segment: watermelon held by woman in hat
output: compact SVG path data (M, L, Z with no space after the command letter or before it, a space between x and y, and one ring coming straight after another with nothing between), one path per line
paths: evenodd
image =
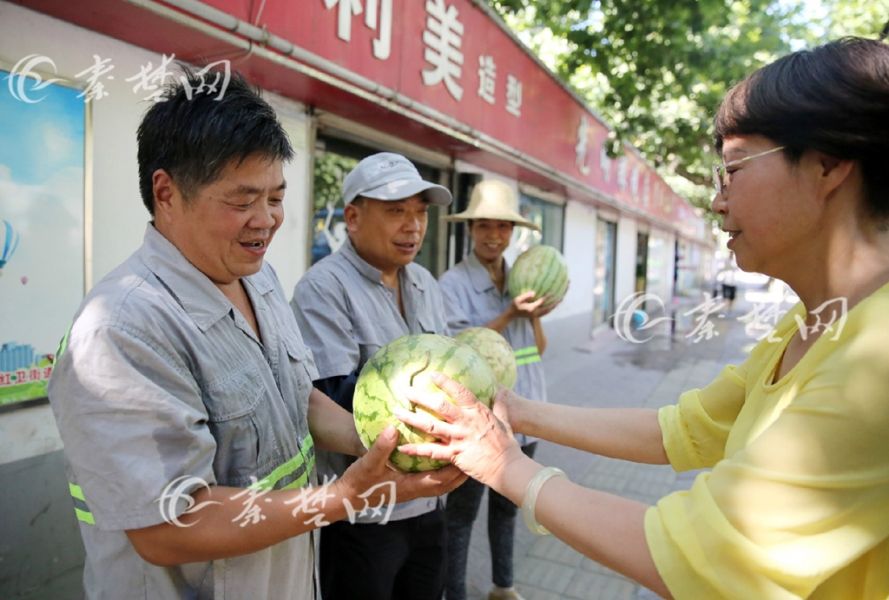
M567 262L560 252L551 246L541 245L535 245L524 252L517 258L508 275L508 290L511 297L515 298L531 290L535 293L535 298L546 297L543 307L548 308L556 305L563 299L567 291L569 283Z

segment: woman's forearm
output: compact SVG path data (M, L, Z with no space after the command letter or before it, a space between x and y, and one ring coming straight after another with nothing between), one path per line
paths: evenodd
M663 445L662 436L655 409L607 409L585 408L539 402L523 399L509 408L510 422L515 431L563 445L609 457L651 464L667 464L668 460Z
M644 516L648 506L642 503L581 486L561 477L553 477L546 482L540 490L536 500L535 519L555 536L586 556L646 586L667 599L670 595L654 564L644 533ZM519 506L523 503L531 479L541 469L541 465L526 457L522 457L507 464L490 483L493 488Z

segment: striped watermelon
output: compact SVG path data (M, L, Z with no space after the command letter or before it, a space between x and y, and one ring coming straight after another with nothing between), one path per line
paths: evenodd
M494 330L486 327L472 327L462 331L455 336L456 340L471 347L484 358L493 371L498 383L511 390L517 380L517 368L515 356L513 349L509 343L501 334Z
M399 432L399 444L432 441L431 437L405 425L393 415L393 408L398 407L408 410L424 410L412 406L405 396L409 389L419 390L428 396L448 396L429 380L425 373L436 371L451 377L472 391L479 400L489 406L498 387L494 374L483 358L471 348L449 337L430 334L404 336L379 349L366 363L359 374L353 399L353 413L356 429L365 447L369 447L389 424L395 425ZM409 456L395 450L389 460L402 471L426 471L440 468L448 463L425 458Z
M508 288L510 295L514 298L528 291L534 291L538 298L543 295L549 296L544 306L548 307L556 304L562 300L567 292L569 280L568 275L567 262L558 250L550 246L538 245L530 248L521 254L516 260L509 273L508 280Z

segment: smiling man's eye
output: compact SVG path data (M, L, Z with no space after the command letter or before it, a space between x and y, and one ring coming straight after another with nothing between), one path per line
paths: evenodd
M225 203L234 208L245 209L250 207L254 202L250 200L232 200Z

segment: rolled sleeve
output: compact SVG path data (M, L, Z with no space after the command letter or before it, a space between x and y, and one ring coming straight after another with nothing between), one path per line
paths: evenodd
M723 458L726 441L736 418L744 403L745 393L745 381L738 367L731 365L726 367L714 381L704 388L691 390L681 395L678 404L662 407L657 414L662 433L664 447L670 463L676 471L682 471L713 466Z
M206 424L207 417L198 388L183 363L161 349L162 345L146 333L114 326L104 326L82 332L72 331L67 349L59 359L51 379L49 394L70 467L99 528L105 530L120 530L147 527L164 521L160 501L165 489L178 478L196 478L193 485L186 485L182 491L187 494L202 481L214 485L213 462L216 444ZM167 514L178 514L185 510L185 497L167 508Z

